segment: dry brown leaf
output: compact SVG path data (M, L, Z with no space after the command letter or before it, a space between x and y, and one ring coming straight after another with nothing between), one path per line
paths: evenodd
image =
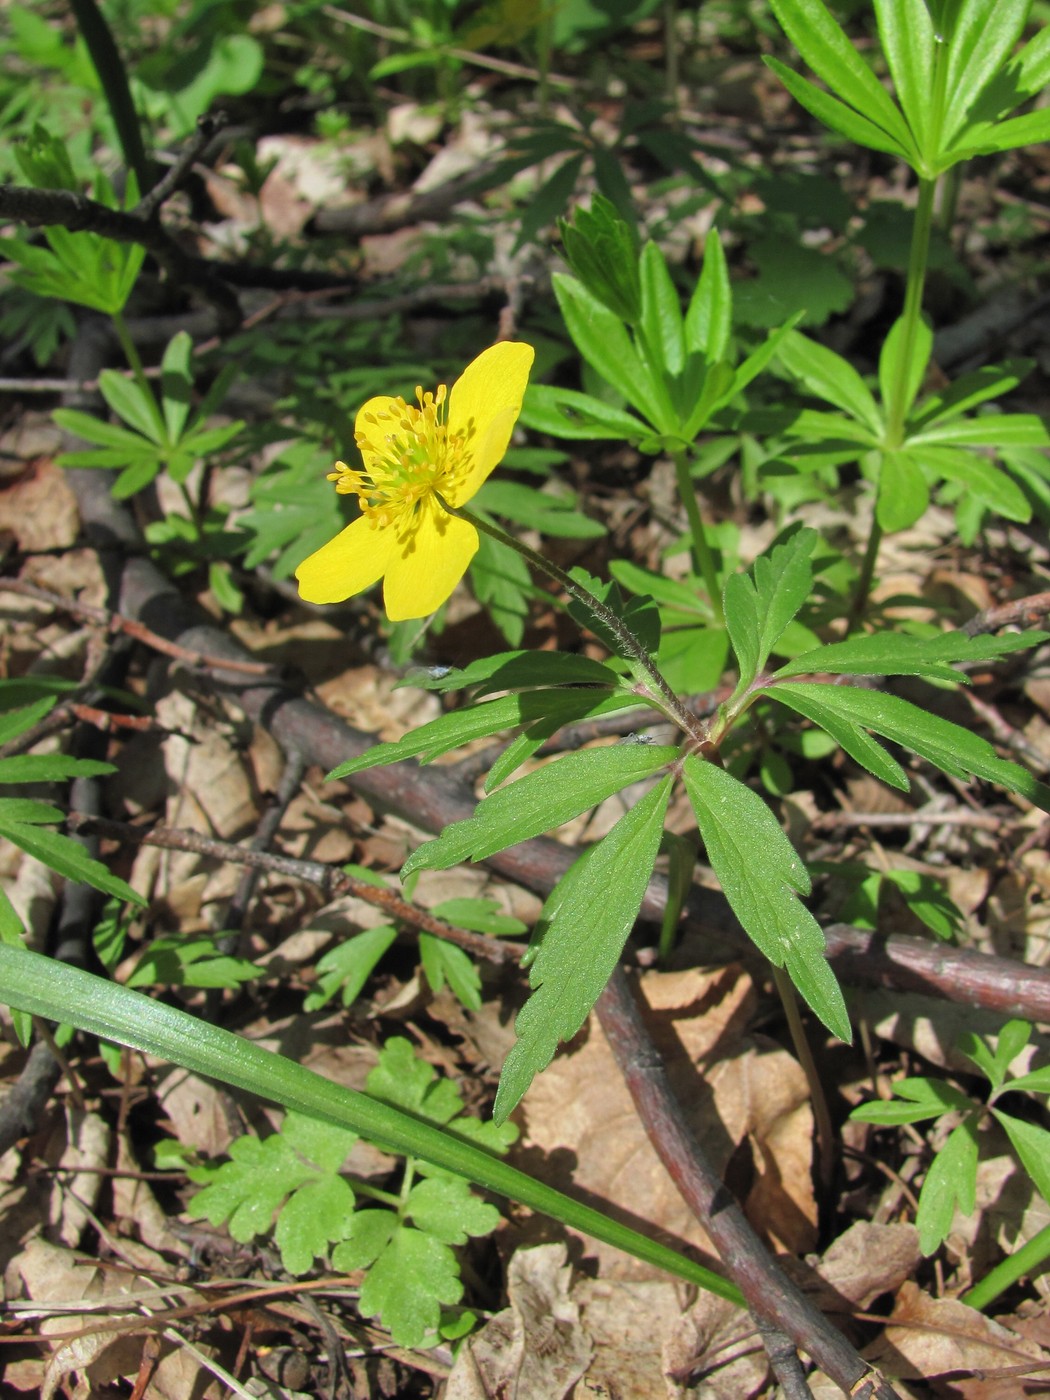
M28 554L65 550L75 543L79 529L79 515L75 499L64 472L47 460L37 460L16 479L0 490L0 531L10 531L22 552Z
M580 1325L579 1308L568 1294L572 1269L566 1265L566 1249L562 1243L517 1250L508 1266L507 1283L510 1306L493 1318L461 1348L446 1386L445 1400L483 1400L513 1394L516 1400L562 1400L585 1372L593 1351L587 1331Z
M877 1298L886 1293L895 1293L904 1282L913 1275L921 1259L917 1228L908 1224L875 1224L865 1221L857 1221L831 1244L822 1256L815 1256L805 1262L814 1270L810 1277L817 1304L826 1312L842 1311L843 1303L863 1311L868 1309Z
M911 1282L903 1283L892 1314L882 1335L864 1355L885 1374L907 1380L926 1380L951 1374L970 1376L977 1372L1022 1365L1030 1361L1043 1364L1050 1362L1050 1352L955 1299L935 1299Z
M734 1305L712 1294L702 1293L691 1308L673 1322L664 1345L663 1363L668 1379L668 1396L700 1397L704 1400L745 1400L759 1391L766 1382L769 1371L765 1349L749 1316Z
M82 1234L93 1222L93 1212L104 1180L98 1169L107 1167L111 1137L109 1124L97 1114L67 1105L64 1124L58 1130L64 1141L56 1164L61 1170L54 1175L49 1213L49 1222L58 1241L71 1247L78 1245Z
M640 986L651 1009L646 1018L691 1126L717 1169L723 1173L735 1153L745 1181L745 1205L758 1229L793 1253L810 1249L815 1241L816 1210L810 1173L812 1123L804 1077L795 1060L779 1047L744 1035L754 997L750 977L736 965L714 971L645 975ZM534 1083L523 1104L524 1148L548 1153L547 1174L552 1185L588 1192L707 1252L712 1249L708 1238L685 1205L648 1140L595 1017L583 1032ZM587 1251L599 1255L602 1278L649 1278L652 1270L607 1247L588 1241Z

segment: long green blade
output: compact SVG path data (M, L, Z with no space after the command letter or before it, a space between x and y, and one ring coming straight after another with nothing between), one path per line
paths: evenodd
M549 1187L468 1142L364 1094L345 1088L290 1060L238 1036L136 992L25 949L0 945L0 996L11 1007L42 1017L69 1023L98 1036L174 1062L194 1072L277 1102L288 1108L351 1129L389 1151L425 1159L494 1192L509 1197L742 1307L742 1294L728 1280Z

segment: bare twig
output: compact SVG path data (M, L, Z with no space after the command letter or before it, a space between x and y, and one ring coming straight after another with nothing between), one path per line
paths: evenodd
M136 620L77 599L54 593L22 580L0 579L0 591L18 594L104 627L110 632L122 632L161 653L192 667L219 669L253 676L266 677L275 675L274 668L264 663L245 660L229 660L179 646Z
M146 220L153 219L165 201L179 189L188 177L194 164L200 159L210 143L227 124L227 115L219 111L213 114L206 114L198 118L196 130L186 143L175 162L166 173L141 199L131 212L133 216Z
M968 620L961 630L971 637L997 631L1008 626L1035 626L1050 614L1050 590L987 608Z
M378 907L391 917L444 940L454 943L473 955L495 963L518 962L523 954L521 947L450 925L403 899L391 890L381 888L319 862L304 860L273 852L227 842L191 831L165 827L143 828L74 811L66 819L71 831L88 833L118 841L192 852L212 860L239 865L265 873L284 875L317 886L329 897L352 895Z
M945 812L920 808L904 812L861 812L831 811L818 814L810 824L814 830L866 827L873 829L893 829L917 826L954 826L999 831L1016 824L1008 818L986 813L959 811Z

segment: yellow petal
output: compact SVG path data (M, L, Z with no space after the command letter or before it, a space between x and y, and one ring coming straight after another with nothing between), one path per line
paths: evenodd
M360 434L366 441L361 450L367 467L371 467L371 456L386 456L386 439L391 430L391 424L388 420L379 425L368 420L377 415L385 415L396 411L397 399L390 396L375 396L367 401L358 412L355 422L355 437Z
M450 595L464 574L478 547L478 535L474 526L445 513L431 496L421 502L411 528L398 539L396 548L386 567L384 602L388 617L393 621L421 618L433 613Z
M472 465L449 491L449 504L462 505L474 495L506 452L521 406L534 356L533 347L521 342L502 342L487 349L468 366L452 388L449 401L448 428L450 436L467 428L473 421Z
M295 572L301 597L306 601L319 604L339 602L371 586L384 574L397 543L396 531L392 528L382 529L373 528L366 518L362 517L353 522L332 540L302 562Z

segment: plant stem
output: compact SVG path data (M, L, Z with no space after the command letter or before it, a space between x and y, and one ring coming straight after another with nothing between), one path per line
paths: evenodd
M772 972L783 1007L795 1052L806 1078L812 1102L818 1145L818 1173L821 1186L826 1190L832 1179L834 1159L834 1132L829 1108L809 1042L800 1016L794 987L790 978L783 968L773 966Z
M550 577L586 608L619 642L625 659L647 678L650 699L676 722L682 730L699 744L706 747L707 733L701 722L688 711L666 680L643 644L622 619L589 591L553 562L493 524L462 507L453 507L438 495L441 506L449 514L470 523L481 532L511 548L536 568Z
M918 197L909 256L904 304L901 319L901 338L895 371L886 408L886 427L883 447L893 450L903 443L906 417L913 399L912 366L920 321L937 184L937 180L920 179ZM849 625L851 632L859 625L866 611L883 531L877 521L877 503L860 575L849 614Z
M153 390L146 375L144 366L129 332L122 313L114 312L111 317L112 323L126 360L133 373L134 378L151 408L151 413L160 435L160 441L164 441L167 436L164 420Z
M906 416L911 404L911 370L921 313L936 193L938 181L920 178L918 196L910 250L903 310L901 343L887 409L886 447L895 448L901 445Z
M1041 1230L1017 1250L999 1263L977 1284L963 1295L960 1301L979 1310L985 1309L1004 1291L1025 1274L1037 1272L1040 1266L1050 1255L1050 1224Z
M717 624L725 625L718 577L713 554L706 533L689 470L686 448L672 452L675 469L677 486L685 509L690 528L692 553L695 567L703 579L708 593Z

